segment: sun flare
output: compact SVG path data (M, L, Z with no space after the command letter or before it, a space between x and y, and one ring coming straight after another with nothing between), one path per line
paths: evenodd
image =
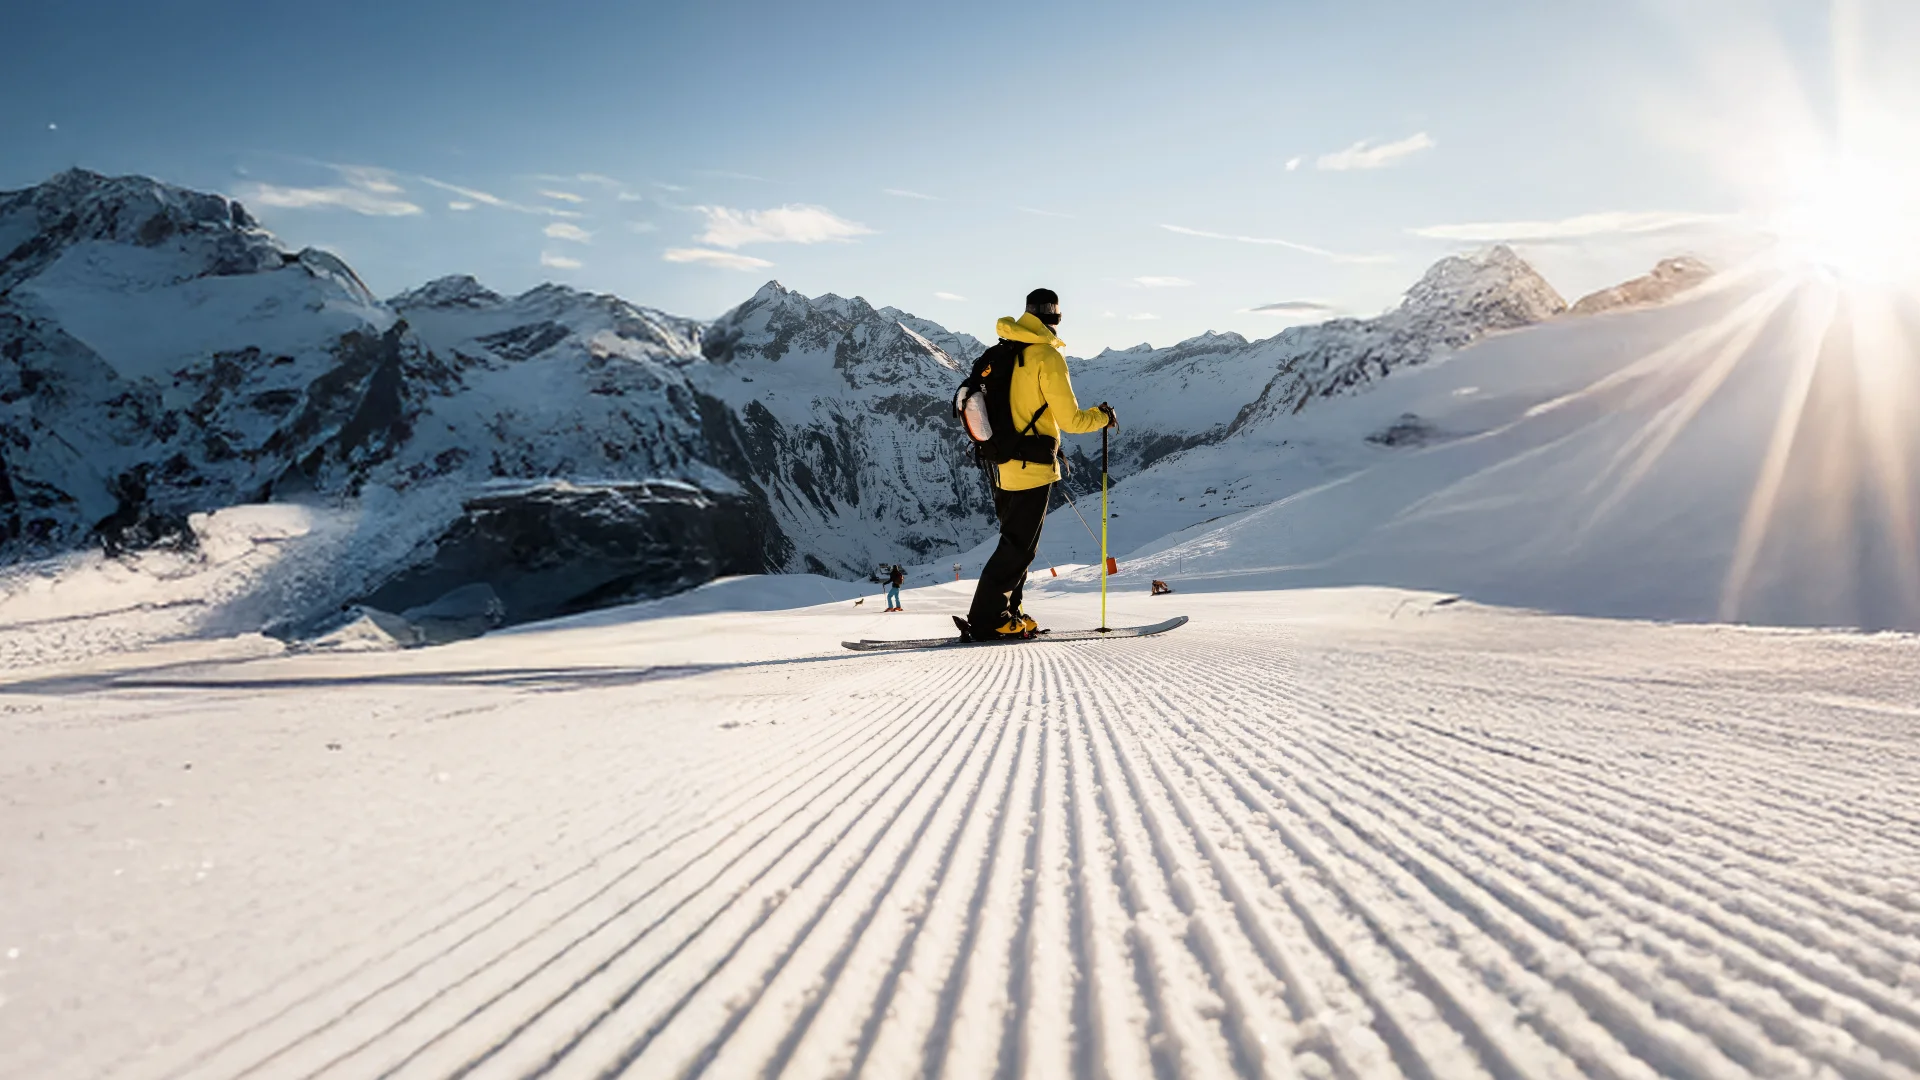
M1775 217L1774 232L1794 255L1833 271L1841 277L1879 284L1902 284L1920 280L1920 206L1913 183L1898 170L1864 160L1852 159L1829 163L1815 170L1799 192Z

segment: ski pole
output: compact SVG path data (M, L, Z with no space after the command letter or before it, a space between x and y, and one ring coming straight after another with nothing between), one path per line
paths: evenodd
M1085 522L1084 516L1078 511L1077 505L1063 483L1060 491L1078 519L1081 521L1091 540L1097 540L1089 524Z
M1101 543L1101 621L1098 629L1102 632L1107 632L1107 581L1109 565L1107 536L1108 524L1108 428L1102 428L1102 526L1100 539Z

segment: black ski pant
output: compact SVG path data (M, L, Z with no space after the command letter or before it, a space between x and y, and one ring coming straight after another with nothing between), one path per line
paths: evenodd
M1051 484L1031 489L1012 491L994 487L994 499L1000 530L999 542L982 571L968 617L969 624L982 634L989 634L1009 621L1013 613L1021 611L1023 587L1029 566L1036 554L1049 503Z

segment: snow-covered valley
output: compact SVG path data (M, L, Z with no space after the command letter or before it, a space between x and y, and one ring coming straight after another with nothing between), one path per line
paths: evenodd
M885 655L838 651L839 638L924 634L965 604L965 585L908 590L906 615L873 615L878 597L791 608L808 590L852 587L798 577L732 581L677 598L425 651L234 660L126 656L1 687L0 1075L11 1077L777 1076L1896 1077L1920 1075L1920 697L1913 638L1660 625L1526 614L1394 590L1116 594L1115 622L1144 622L1176 607L1194 622L1159 639ZM1097 600L1066 591L1035 603L1051 622L1092 622Z

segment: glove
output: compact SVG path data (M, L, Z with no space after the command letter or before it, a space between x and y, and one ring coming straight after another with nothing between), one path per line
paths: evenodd
M1117 417L1113 408L1107 403L1104 402L1096 407L1107 415L1107 427L1117 429L1118 425Z

